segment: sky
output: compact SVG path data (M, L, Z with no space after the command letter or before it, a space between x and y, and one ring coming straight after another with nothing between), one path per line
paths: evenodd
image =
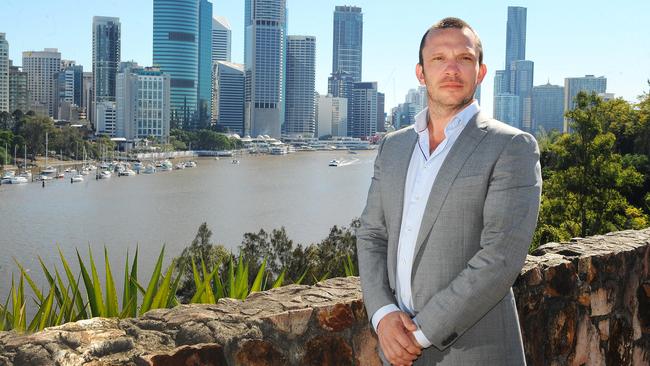
M361 6L364 20L362 80L378 82L378 89L386 94L386 112L403 101L408 90L419 86L414 73L420 38L428 27L443 17L454 16L466 20L479 34L482 39L488 73L482 85L482 109L492 114L492 94L494 71L504 67L507 11L507 6L522 6L527 8L527 29L526 58L534 62L534 85L551 84L564 85L564 78L588 75L607 77L607 91L632 102L649 89L647 81L650 77L650 28L646 25L650 10L650 1L559 0L536 1L481 1L455 0L451 1L415 0L388 1L382 0L288 0L288 35L310 35L316 37L316 92L327 93L327 78L332 70L332 29L334 6L339 5ZM152 22L153 0L0 0L0 32L4 32L9 43L9 54L15 65L22 65L22 51L39 51L45 48L58 48L63 58L83 65L85 71L91 71L92 43L91 25L93 15L119 17L121 22L122 61L133 60L146 67L152 64ZM232 61L242 63L244 38L244 0L212 0L214 15L226 16L232 28Z

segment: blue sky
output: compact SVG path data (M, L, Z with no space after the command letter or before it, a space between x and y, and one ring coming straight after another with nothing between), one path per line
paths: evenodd
M608 80L607 90L632 102L648 88L646 80L650 79L650 28L646 25L650 10L650 1L602 1L481 1L451 0L443 1L409 0L395 1L373 0L287 0L289 34L312 35L317 37L316 91L326 93L328 76L331 71L333 10L336 5L354 5L362 7L364 18L363 81L378 81L380 91L386 94L386 110L402 102L408 89L418 86L414 71L421 34L434 22L445 16L457 16L469 22L482 38L488 72L482 91L483 109L492 113L492 84L495 70L504 66L507 6L527 6L527 58L535 62L534 85L549 82L563 86L564 78L588 75L606 76ZM122 60L134 60L145 66L152 65L152 0L1 0L0 31L6 33L10 49L10 58L18 65L22 63L22 51L58 48L64 59L74 60L88 71L91 67L91 25L93 15L120 17L122 27ZM213 0L214 14L226 16L231 23L233 34L233 62L243 62L243 0Z

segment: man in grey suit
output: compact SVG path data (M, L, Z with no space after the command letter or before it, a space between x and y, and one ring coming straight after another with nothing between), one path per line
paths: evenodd
M357 234L358 260L366 310L377 333L384 363L397 365L525 365L525 360L513 293L511 287L523 265L536 223L541 193L541 176L537 143L531 135L486 116L472 96L486 74L481 43L477 34L468 24L458 18L445 18L427 30L421 41L419 62L416 66L416 77L427 89L428 107L418 114L414 126L387 135L380 144L366 205Z

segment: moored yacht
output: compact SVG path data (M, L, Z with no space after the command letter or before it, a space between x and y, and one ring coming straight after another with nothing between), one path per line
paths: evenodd
M28 183L28 179L24 177L19 175L11 178L11 184L21 184Z

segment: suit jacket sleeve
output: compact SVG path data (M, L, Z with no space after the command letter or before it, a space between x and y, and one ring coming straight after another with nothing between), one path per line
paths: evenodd
M374 172L368 194L366 206L360 218L360 226L357 230L357 250L360 276L365 305L369 318L379 309L386 305L396 303L395 298L390 288L388 279L387 264L388 235L380 191L380 186L382 175L381 163L383 147L386 142L386 137L380 144L374 167Z
M529 134L521 133L512 137L497 159L490 178L483 211L483 226L480 237L480 250L468 261L467 265L447 287L434 294L417 315L417 320L424 333L434 346L442 350L448 347L469 328L479 320L507 294L523 266L536 224L539 207L541 190L541 176L538 147L533 137Z

